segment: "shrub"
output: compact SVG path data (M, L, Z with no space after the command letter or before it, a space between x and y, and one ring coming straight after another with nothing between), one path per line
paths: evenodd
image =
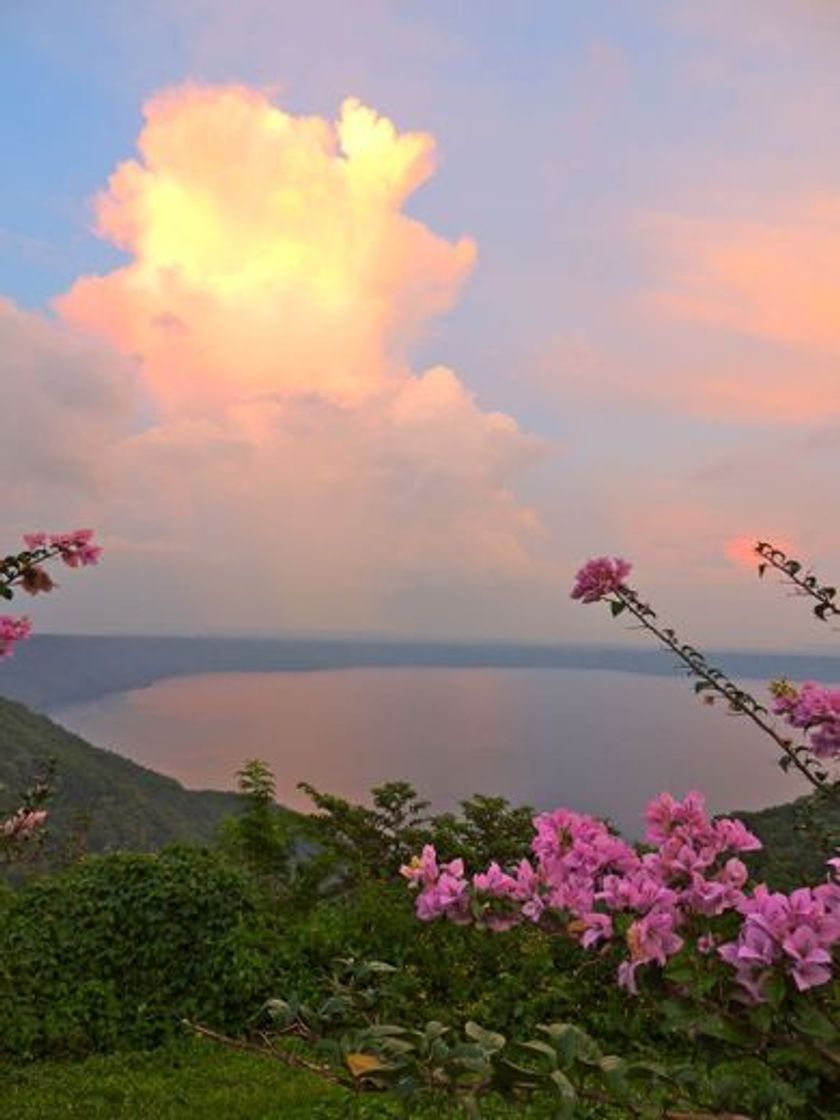
M208 851L177 846L157 855L119 854L89 858L66 872L30 883L6 903L0 935L0 1052L25 1056L52 1053L74 1053L154 1045L179 1029L180 1019L195 1017L226 1030L242 1030L249 1014L272 988L272 954L276 941L250 880Z

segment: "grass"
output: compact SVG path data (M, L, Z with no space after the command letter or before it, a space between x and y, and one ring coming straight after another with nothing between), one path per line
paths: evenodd
M268 1120L275 1117L291 1120L342 1115L343 1093L308 1073L296 1071L257 1056L236 1052L195 1040L153 1051L97 1056L78 1061L55 1061L0 1067L0 1097L3 1101L3 1114L19 1120L56 1120L77 1117L87 1120L211 1120L217 1116L226 1120Z
M235 1051L207 1042L194 1039L149 1052L135 1052L63 1061L37 1062L25 1065L0 1065L0 1095L3 1116L21 1120L60 1120L83 1117L87 1120L292 1120L394 1120L406 1116L396 1102L374 1095L357 1097L310 1074L255 1055ZM499 1100L485 1100L480 1115L487 1120L538 1119L556 1115L547 1101L543 1105L507 1104ZM439 1101L410 1113L419 1119L464 1116L459 1109Z

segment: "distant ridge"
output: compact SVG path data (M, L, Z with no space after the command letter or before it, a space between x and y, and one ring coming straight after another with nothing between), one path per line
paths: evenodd
M0 693L43 710L54 710L68 704L92 700L104 694L145 687L160 679L212 672L261 671L306 671L360 667L473 667L589 669L669 676L681 673L673 657L662 650L564 644L542 645L507 642L424 642L404 640L329 638L263 639L38 635L17 648L14 658L4 662L0 676ZM766 680L786 674L798 680L840 681L840 656L729 651L709 651L709 659L737 678Z
M223 819L241 811L241 802L235 793L187 790L176 781L138 765L114 753L93 746L21 704L0 698L0 807L13 809L16 795L31 784L41 764L50 756L57 761L56 796L49 806L50 822L55 836L68 837L84 820L87 849L95 853L113 850L152 851L174 841L210 842Z

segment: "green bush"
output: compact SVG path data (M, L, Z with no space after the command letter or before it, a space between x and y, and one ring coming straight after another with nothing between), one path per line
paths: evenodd
M527 925L499 934L444 922L422 923L414 916L413 899L404 884L367 882L340 897L325 900L286 923L281 951L285 987L273 994L284 996L293 993L306 1002L316 1002L325 995L324 981L337 958L379 959L398 968L384 985L378 1014L383 1021L420 1025L435 1018L457 1027L472 1019L515 1036L532 1030L541 1022L567 1018L598 1032L604 1041L625 1040L630 1032L649 1039L655 1025L641 1000L631 1004L615 985L615 962L607 962L595 954L583 955L577 946L559 937L551 938Z
M5 903L0 932L0 1052L21 1056L57 1053L74 1053L154 1045L178 1030L181 1018L194 1018L224 1030L239 1031L273 986L272 960L276 942L277 914L268 917L249 879L209 851L177 846L158 855L119 854L90 858L63 873L32 882Z

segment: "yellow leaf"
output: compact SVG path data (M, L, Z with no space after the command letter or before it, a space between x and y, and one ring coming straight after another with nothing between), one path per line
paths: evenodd
M377 1071L386 1069L379 1058L373 1055L362 1053L348 1053L345 1057L345 1062L353 1077L358 1078L371 1074Z

